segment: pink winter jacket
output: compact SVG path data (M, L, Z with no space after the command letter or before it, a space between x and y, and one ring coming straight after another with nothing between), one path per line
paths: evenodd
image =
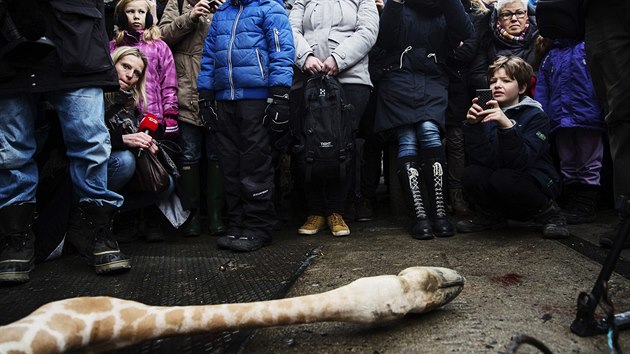
M175 139L179 135L178 122L177 77L176 70L171 50L165 42L161 40L157 40L147 43L142 40L142 35L143 31L139 31L133 35L125 31L125 36L121 44L117 45L113 39L109 44L110 53L120 46L127 46L136 47L144 53L148 61L148 65L146 73L146 96L147 98L146 109L142 103L138 108L141 113L151 113L157 116L162 129L163 135L157 138Z

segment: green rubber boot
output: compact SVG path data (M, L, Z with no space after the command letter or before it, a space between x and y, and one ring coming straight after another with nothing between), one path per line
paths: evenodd
M181 234L185 237L198 237L201 233L201 220L199 215L200 211L200 169L198 164L194 164L190 165L184 165L181 169L181 183L191 202L195 206L196 210L190 220L181 227Z

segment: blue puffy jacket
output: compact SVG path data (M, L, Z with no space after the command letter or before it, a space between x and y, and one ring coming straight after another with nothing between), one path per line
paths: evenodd
M198 84L198 91L214 91L216 100L266 99L269 95L268 87L291 87L293 75L294 44L291 27L281 0L227 0L214 14L209 32L205 41Z
M595 129L605 131L604 113L597 100L591 79L587 67L583 42L555 41L554 47L545 58L539 70L537 80L534 98L540 103L550 119L552 133L559 128L582 128Z

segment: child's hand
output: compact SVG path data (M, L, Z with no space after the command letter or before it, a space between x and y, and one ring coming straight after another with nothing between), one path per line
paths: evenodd
M483 123L494 121L497 123L498 127L502 129L506 129L511 128L514 124L504 113L499 106L499 103L495 100L491 100L486 103L492 108L479 112L479 114L482 118L480 122Z
M478 103L478 99L476 96L472 101L472 105L469 109L467 113L466 118L468 124L476 124L480 122L484 117L481 113L484 111Z

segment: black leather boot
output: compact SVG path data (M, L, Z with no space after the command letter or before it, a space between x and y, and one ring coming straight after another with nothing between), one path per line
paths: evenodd
M418 239L432 239L434 236L432 226L425 209L422 197L422 183L420 175L420 171L415 160L415 155L408 157L403 157L398 159L398 169L397 173L406 200L409 207L413 212L415 222L411 232L411 237Z
M29 281L29 273L34 267L34 241L35 237L32 228L34 220L35 203L25 203L11 205L0 209L0 283L4 284L15 283L23 283Z
M113 217L117 209L115 206L107 204L100 206L93 204L81 203L71 214L68 226L68 241L72 243L79 252L86 260L89 265L94 266L96 274L107 274L128 271L131 267L129 259L120 250L117 242L112 234L112 223Z
M446 172L445 153L443 147L436 147L421 150L421 168L425 182L427 191L429 219L431 219L433 231L436 237L449 237L455 235L455 228L448 218L446 207L446 186L444 183L444 172Z

